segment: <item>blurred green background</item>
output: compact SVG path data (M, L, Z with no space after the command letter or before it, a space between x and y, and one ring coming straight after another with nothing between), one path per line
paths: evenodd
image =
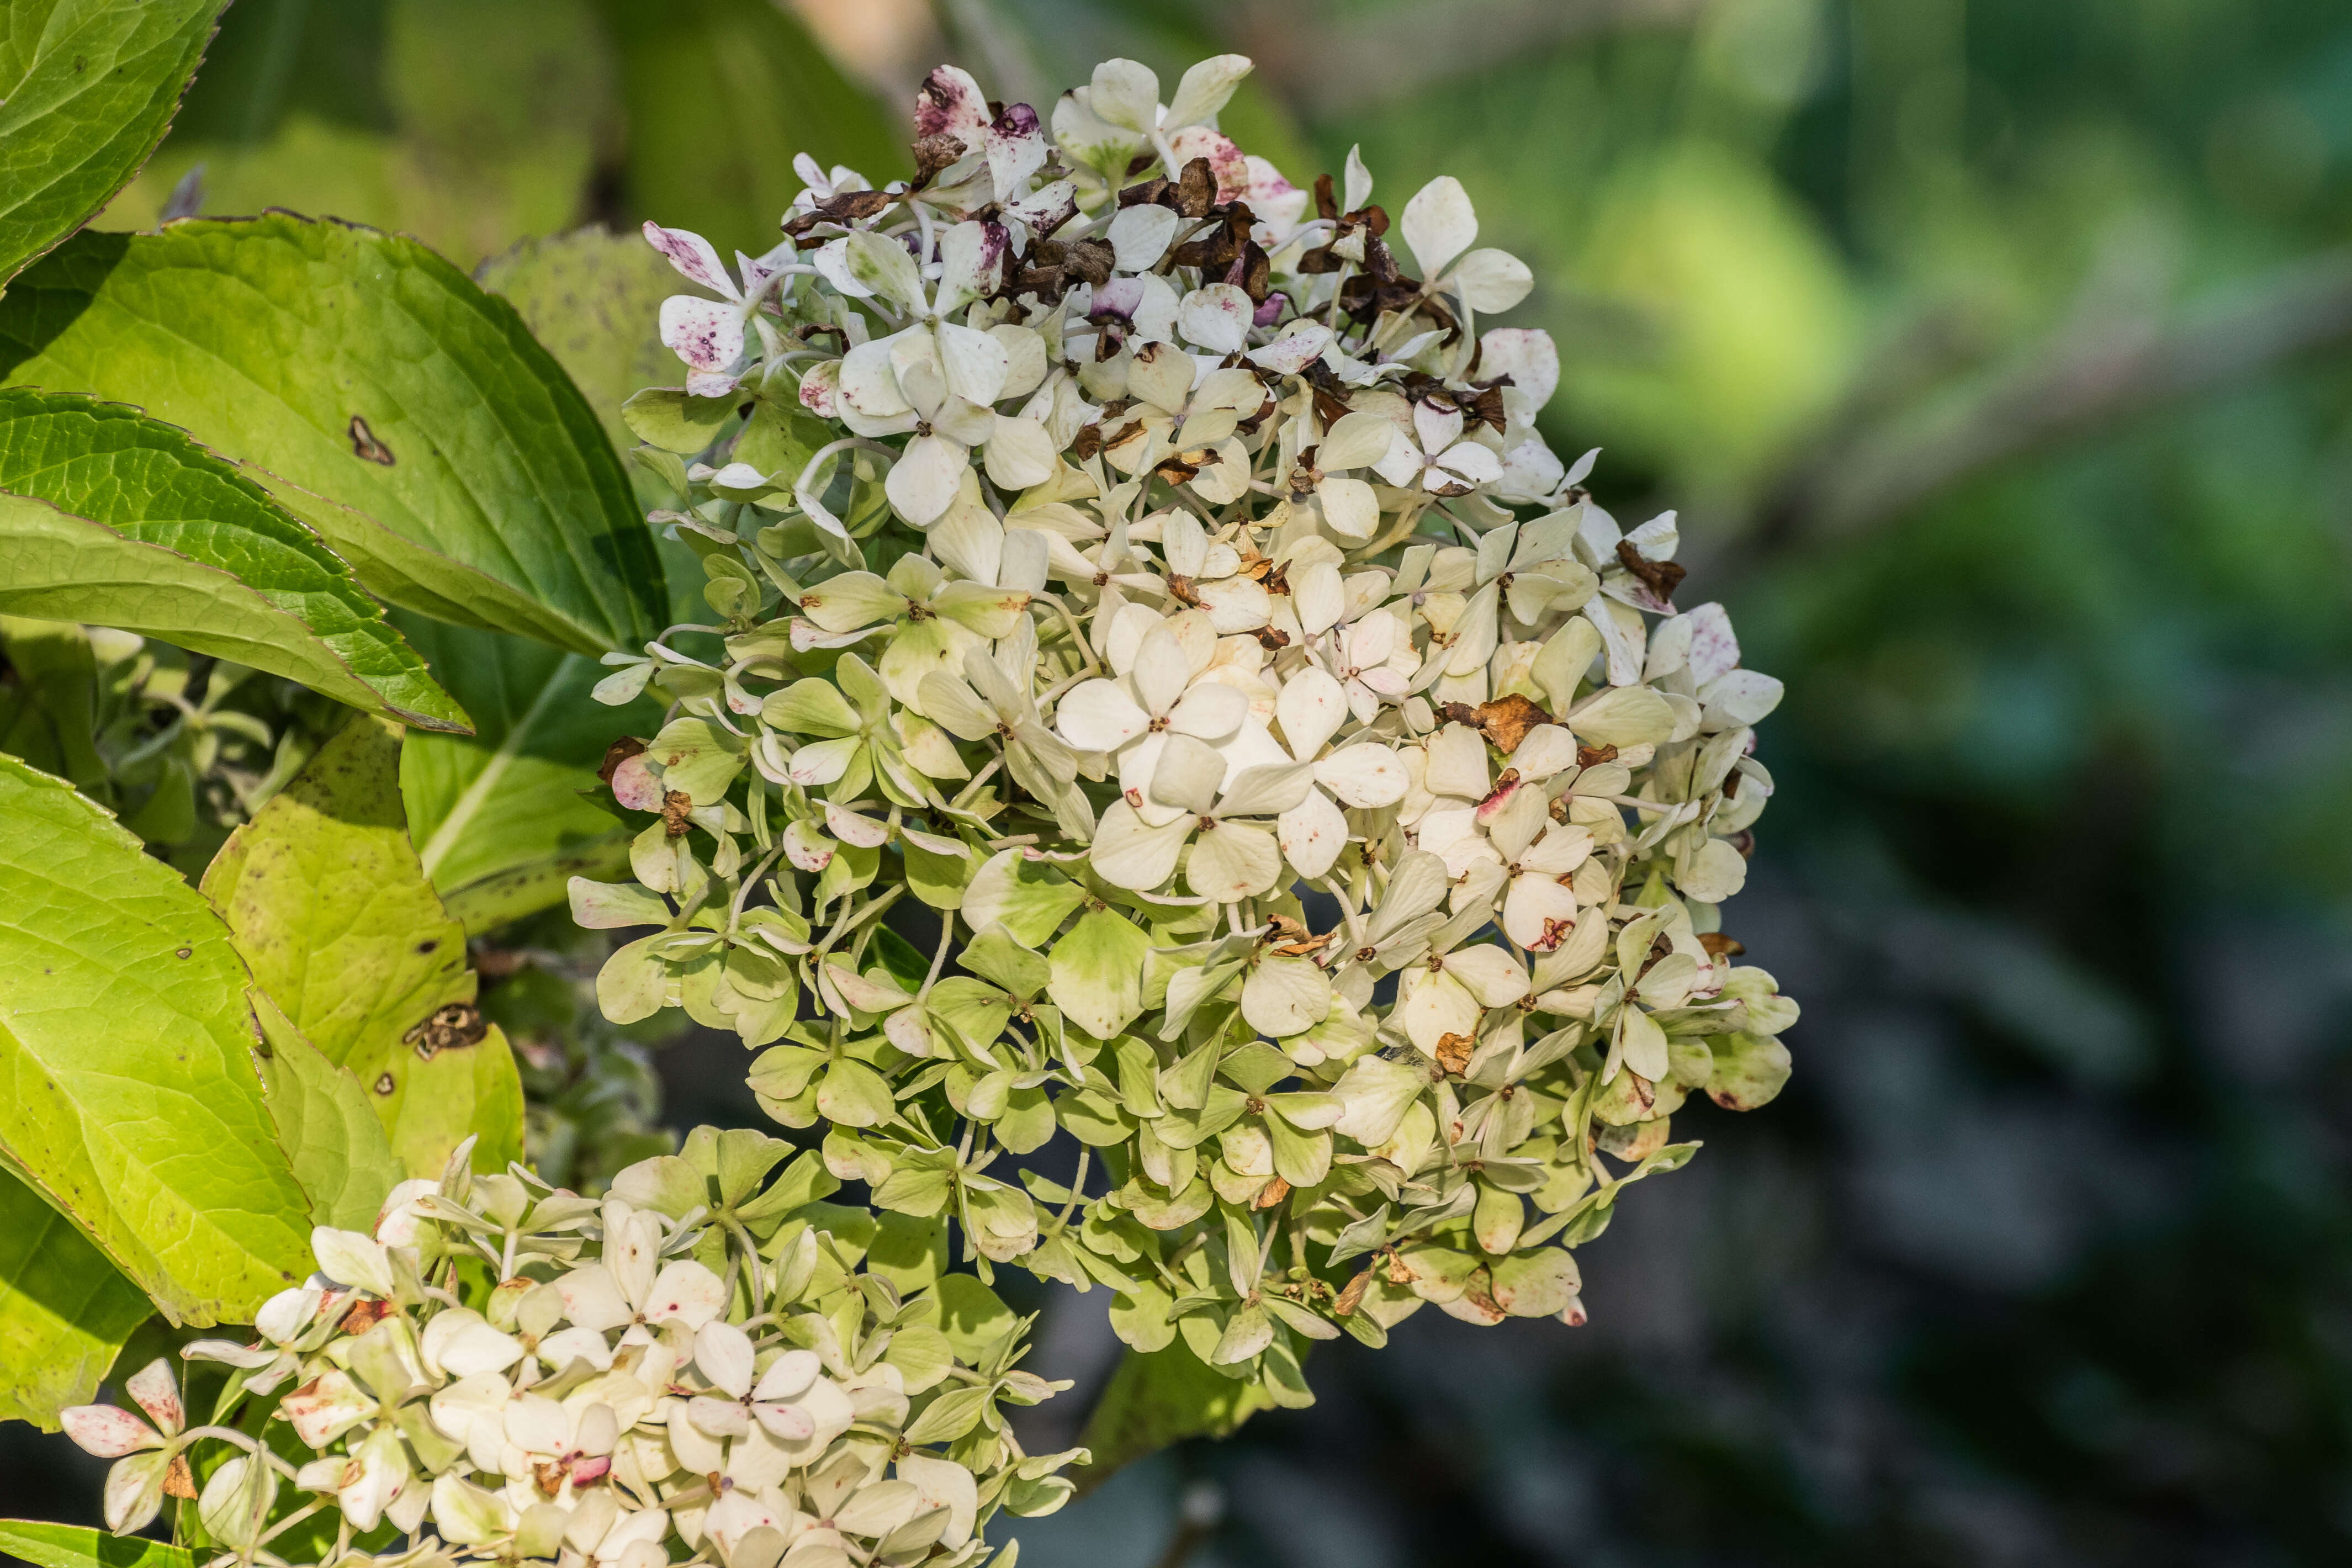
M996 97L1040 102L1113 53L1175 73L1214 48L1261 61L1225 126L1304 185L1360 143L1390 209L1441 171L1465 181L1490 242L1526 258L1538 287L1512 321L1554 332L1567 370L1547 425L1564 454L1603 446L1597 493L1624 521L1680 507L1694 600L1726 599L1749 651L1791 694L1762 741L1781 788L1732 932L1806 1005L1791 1092L1759 1116L1701 1118L1709 1150L1584 1251L1591 1325L1473 1329L1424 1313L1377 1356L1343 1342L1312 1368L1322 1403L1152 1462L1024 1534L1024 1568L1502 1563L2246 1564L2344 1562L2352 1551L2352 10L2303 0L237 0L172 138L105 224L285 206L410 230L471 267L532 237L656 216L755 253L772 243L797 151L898 174L912 85L940 58L967 63ZM649 363L605 323L643 319L635 297L564 288L560 267L530 316L586 382L629 386ZM1082 1385L1036 1414L1035 1441L1068 1440L1115 1352L1095 1298L1045 1297L1040 1369ZM95 1477L17 1428L0 1455L0 1510L95 1510ZM660 1058L673 1116L723 1114L740 1055L687 1045Z

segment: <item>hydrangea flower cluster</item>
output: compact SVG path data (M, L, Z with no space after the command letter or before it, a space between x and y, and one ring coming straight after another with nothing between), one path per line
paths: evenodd
M994 1512L1050 1513L1072 1489L1058 1471L1084 1454L1024 1455L1000 1406L1035 1404L1061 1388L1018 1368L1026 1326L968 1276L941 1274L945 1241L864 1257L876 1227L821 1199L836 1185L815 1159L762 1133L700 1129L677 1155L629 1167L601 1202L546 1185L521 1169L475 1176L461 1148L441 1178L394 1188L372 1235L321 1227L313 1237L320 1273L261 1310L256 1343L199 1340L183 1353L227 1371L211 1425L190 1427L170 1364L159 1359L126 1381L141 1415L106 1405L64 1411L64 1429L89 1452L117 1460L104 1488L105 1521L121 1534L143 1529L170 1495L191 1499L214 1563L386 1561L423 1568L475 1561L555 1560L566 1568L654 1568L685 1556L739 1568L972 1563L987 1553L979 1530Z
M1043 118L941 67L917 99L916 179L885 186L810 163L779 247L729 272L700 237L647 225L647 237L707 293L668 300L661 329L690 372L684 390L639 394L627 413L677 503L653 515L702 557L719 624L679 628L615 666L599 694L620 702L656 684L672 705L658 734L616 744L606 771L619 805L648 814L628 884L573 884L583 924L658 928L616 951L599 987L616 1021L676 1005L760 1048L750 1080L772 1117L822 1134L826 1165L896 1215L951 1215L978 1269L1006 1262L1113 1296L1112 1321L1139 1350L1175 1342L1279 1404L1305 1402L1304 1343L1348 1333L1371 1343L1424 1302L1476 1324L1517 1315L1582 1320L1573 1246L1599 1233L1624 1185L1688 1159L1669 1123L1694 1089L1741 1110L1778 1091L1796 1008L1720 929L1774 782L1751 752L1780 684L1748 668L1719 605L1681 608L1674 514L1623 531L1537 429L1559 366L1546 332L1483 324L1530 291L1528 268L1488 247L1460 184L1433 179L1391 222L1359 157L1304 192L1215 128L1249 62L1228 55L1192 67L1166 104L1149 68L1115 59ZM909 893L942 924L927 968L880 919ZM1010 1166L1060 1131L1087 1151L1070 1184Z

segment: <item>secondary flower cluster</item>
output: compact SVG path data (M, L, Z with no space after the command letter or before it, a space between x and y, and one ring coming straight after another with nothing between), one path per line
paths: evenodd
M127 1380L140 1415L108 1405L66 1410L64 1428L88 1452L117 1459L104 1488L108 1528L129 1534L152 1521L168 1493L195 1502L181 1531L226 1563L340 1563L376 1553L410 1566L554 1559L567 1568L656 1568L684 1554L739 1568L972 1563L987 1552L979 1530L994 1512L1050 1513L1071 1490L1057 1471L1084 1452L1032 1457L1022 1452L998 1406L1035 1404L1061 1387L1017 1369L1025 1324L968 1277L941 1275L945 1239L898 1229L888 1260L864 1255L878 1230L865 1215L820 1201L835 1184L807 1154L773 1174L791 1146L754 1131L704 1129L671 1155L625 1170L602 1203L544 1184L522 1171L475 1176L461 1148L440 1180L406 1182L393 1192L372 1235L321 1227L313 1237L320 1272L261 1310L256 1343L200 1340L183 1353L226 1371L211 1425L190 1426L173 1370L161 1359Z
M648 226L647 237L710 295L672 298L661 316L688 385L631 400L642 462L677 493L655 517L702 557L717 616L608 662L607 701L656 688L671 704L657 735L616 743L605 771L619 805L648 814L628 883L572 885L582 923L659 928L614 953L599 989L616 1021L676 1005L760 1048L750 1082L779 1122L824 1131L824 1160L891 1215L953 1217L969 1259L1111 1289L1120 1335L1143 1351L1174 1342L1279 1404L1306 1402L1302 1342L1348 1332L1370 1342L1427 1301L1469 1321L1582 1314L1571 1247L1600 1232L1625 1184L1687 1159L1669 1123L1694 1089L1741 1110L1778 1092L1796 1009L1720 930L1773 780L1751 752L1780 685L1748 668L1721 606L1679 607L1675 517L1622 531L1536 428L1559 372L1547 333L1481 323L1529 292L1528 269L1489 248L1460 184L1434 179L1391 223L1359 158L1305 193L1214 128L1248 61L1223 56L1190 69L1166 105L1148 68L1113 60L1051 114L988 103L962 71L933 71L917 100L916 179L884 187L811 164L779 248L729 273L699 237ZM1087 1150L1072 1182L1007 1168L1060 1131ZM881 919L909 894L940 922L928 960Z

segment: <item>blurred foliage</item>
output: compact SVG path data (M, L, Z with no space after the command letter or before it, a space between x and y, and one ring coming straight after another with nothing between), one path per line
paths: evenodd
M71 782L81 793L107 806L163 858L192 878L200 874L228 834L297 773L347 714L343 707L293 682L117 630L0 616L0 749Z
M1566 367L1552 444L1607 447L1602 500L1624 518L1682 506L1695 603L1725 587L1755 662L1787 677L1791 699L1766 739L1781 788L1740 938L1810 1005L1786 1113L1733 1130L1687 1173L1688 1194L1610 1233L1584 1331L1508 1342L1417 1319L1381 1358L1331 1352L1318 1409L1258 1417L1229 1444L1139 1470L1024 1538L1024 1563L1151 1561L1188 1469L1223 1476L1235 1506L1197 1563L2176 1563L2338 1562L2352 1546L2352 16L2297 0L947 0L846 7L908 18L908 47L839 71L809 48L800 14L765 1L239 0L173 135L107 222L148 224L201 162L176 209L233 214L275 204L414 230L466 265L593 220L621 235L653 215L756 253L792 192L791 153L902 173L904 95L942 47L1006 99L1039 94L1118 52L1174 74L1211 48L1239 47L1262 64L1225 125L1304 184L1360 144L1391 212L1433 174L1454 172L1538 287L1513 321L1553 331ZM485 1000L534 1051L534 1153L556 1163L583 1139L648 1137L653 1102L635 1047L584 1032L564 960L531 958ZM659 359L602 362L563 313L597 320L652 278L603 281L589 242L516 252L504 287L584 381L674 371ZM129 758L196 721L93 673L88 732ZM129 810L158 787L122 774Z

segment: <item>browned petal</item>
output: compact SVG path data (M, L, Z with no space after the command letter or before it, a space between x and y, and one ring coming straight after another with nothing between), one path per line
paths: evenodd
M1675 589L1687 574L1687 569L1678 563L1653 561L1643 555L1630 540L1621 540L1616 548L1617 558L1621 564L1646 585L1661 601L1670 601Z
M390 1301L372 1299L356 1301L343 1316L339 1326L341 1332L353 1336L364 1333L377 1323L393 1315L396 1308ZM318 1380L314 1380L298 1394L315 1391Z
M1475 1039L1470 1036L1449 1033L1440 1036L1434 1053L1437 1062L1450 1074L1459 1074L1465 1070L1475 1050Z
M614 741L608 748L599 767L598 775L601 782L609 784L618 765L630 757L642 754L646 749L646 742L635 737L624 736Z
M917 173L915 186L919 189L928 184L938 174L961 159L967 150L964 142L953 135L944 132L922 137L912 144L912 153Z
M1082 239L1070 243L1066 251L1065 268L1093 285L1101 285L1109 279L1117 254L1108 242L1097 239Z
M1507 756L1516 752L1532 728L1555 722L1549 713L1523 695L1514 693L1480 704L1475 710L1475 724L1492 743Z
M1195 157L1184 165L1176 183L1176 199L1173 205L1181 216L1190 218L1208 216L1215 198L1218 182L1206 157Z

